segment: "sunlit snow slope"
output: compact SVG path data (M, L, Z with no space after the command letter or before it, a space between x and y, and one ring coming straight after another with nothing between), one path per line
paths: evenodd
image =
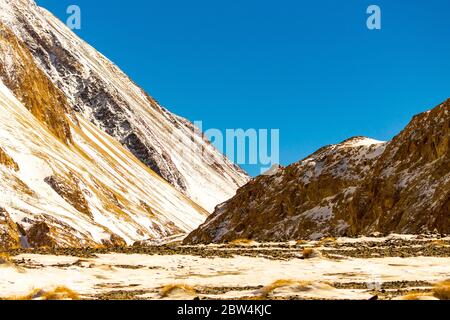
M135 241L161 238L189 232L204 220L207 212L147 167L119 143L71 109L68 99L36 64L29 50L8 27L0 22L0 226L0 247L31 246L73 246L118 245L131 244Z
M92 245L96 243L121 242L120 237L130 244L137 240L156 238L189 231L202 221L206 214L202 209L180 193L142 164L119 144L85 120L79 117L79 125L75 125L70 121L73 143L66 144L59 140L17 100L4 84L0 82L0 144L4 154L8 156L13 165L0 164L0 181L1 187L0 204L20 226L26 232L21 235L30 235L28 242L32 245ZM37 228L44 230L43 235L37 237L31 233Z
M128 78L121 70L90 46L80 39L63 24L47 11L39 7L31 0L0 0L0 22L4 23L29 49L35 62L64 94L68 101L68 108L117 140L147 166L172 185L208 211L212 212L215 206L233 196L237 188L248 182L248 176L215 149L190 122L167 111Z

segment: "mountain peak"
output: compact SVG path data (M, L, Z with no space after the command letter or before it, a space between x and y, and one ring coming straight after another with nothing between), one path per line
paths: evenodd
M382 144L386 142L373 139L368 137L362 136L357 136L347 139L337 145L344 146L352 147L369 146L373 145Z
M261 175L264 175L269 176L277 174L283 167L279 164L273 164L271 168L266 171Z

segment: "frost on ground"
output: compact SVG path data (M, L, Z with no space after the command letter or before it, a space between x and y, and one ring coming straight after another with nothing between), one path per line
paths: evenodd
M57 251L52 254L24 253L19 252L0 263L0 298L25 296L37 289L49 291L59 287L71 288L82 299L294 299L368 299L376 297L380 299L397 299L404 296L433 298L433 285L450 278L450 239L418 239L414 237L398 237L394 238L362 238L357 240L345 239L293 243L196 246L169 246L130 248L119 253L108 253L101 251L66 251L66 256ZM321 254L303 256L305 249L311 248Z

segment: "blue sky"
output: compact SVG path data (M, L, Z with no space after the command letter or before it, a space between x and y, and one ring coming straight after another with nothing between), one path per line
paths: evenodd
M69 4L79 5L82 11L82 29L75 32L113 61L162 104L170 110L191 120L202 120L204 128L233 128L280 129L280 158L283 165L298 161L325 144L337 143L351 136L363 135L382 140L390 139L405 126L413 115L431 108L450 97L450 27L448 23L449 0L412 1L408 0L348 0L344 1L328 0L309 1L291 0L245 0L241 1L209 0L130 0L126 1L86 0L38 0L37 2L63 20L67 19L66 9ZM371 31L366 28L366 8L372 4L379 5L382 11L382 30ZM253 175L259 173L259 166L247 165L243 168Z

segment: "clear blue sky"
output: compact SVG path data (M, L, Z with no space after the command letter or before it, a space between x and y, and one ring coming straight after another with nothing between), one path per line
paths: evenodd
M130 0L126 1L86 0L38 0L37 2L65 21L68 4L78 4L82 11L82 29L76 32L119 66L163 105L170 110L191 120L202 120L205 128L280 128L281 163L285 165L299 160L324 145L339 142L351 136L364 135L383 140L389 139L403 128L414 114L431 108L450 97L450 0L413 1L409 0L347 0L343 1L329 0L308 1L294 0L245 0L241 1L219 0ZM366 9L371 4L378 4L382 10L382 31L369 31L366 26ZM258 174L258 166L243 166L252 174Z

